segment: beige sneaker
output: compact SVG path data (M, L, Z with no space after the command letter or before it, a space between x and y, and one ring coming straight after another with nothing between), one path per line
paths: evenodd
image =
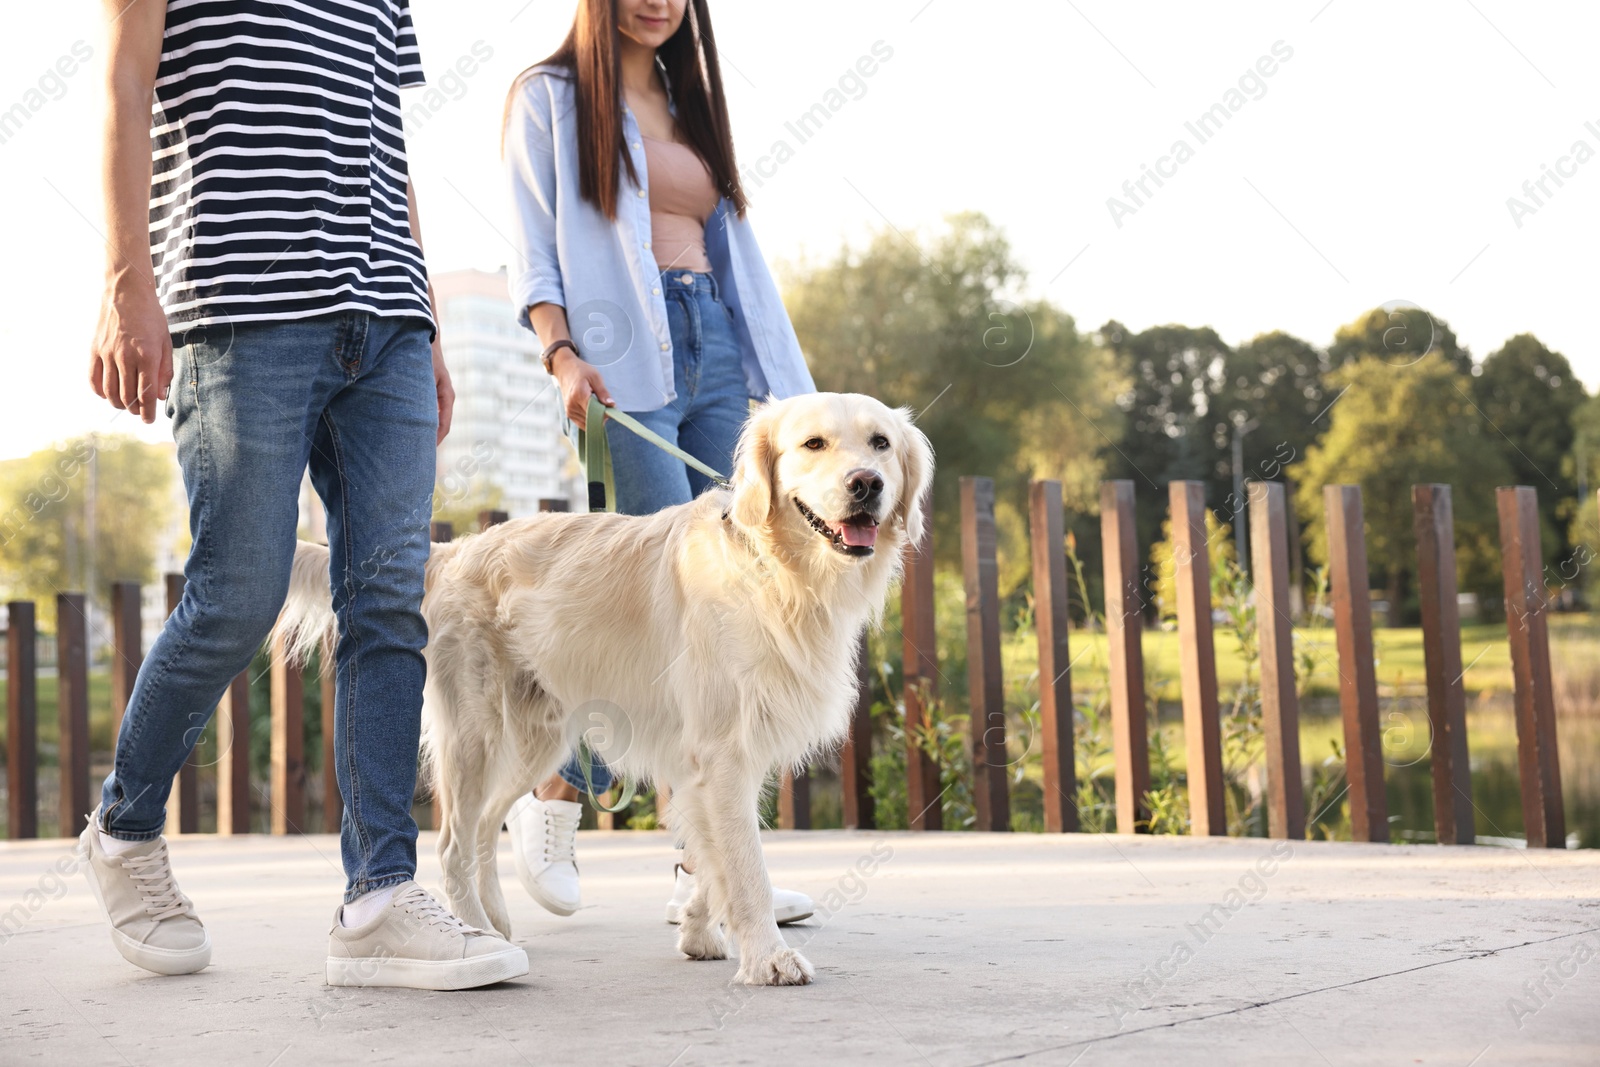
M160 836L113 857L106 852L100 840L98 825L100 813L98 807L80 837L77 851L91 889L110 923L113 945L131 963L158 974L173 975L193 973L205 968L210 961L212 943L191 902L178 888L172 874L166 842Z
M388 906L376 917L362 926L345 928L340 921L340 908L335 913L326 968L326 981L329 986L400 987L433 990L455 990L485 986L527 974L530 968L525 951L494 934L466 925L414 880L398 885Z

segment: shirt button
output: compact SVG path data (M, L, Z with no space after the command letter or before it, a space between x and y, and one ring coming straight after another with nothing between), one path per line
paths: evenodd
M643 246L647 251L652 248L651 242L646 241Z
M642 148L641 142L634 142L632 147L636 150L638 150Z
M652 295L659 295L661 290L657 287L652 287Z
M660 344L660 350L664 351L668 350L670 346L668 342L664 342Z
M646 192L643 188L639 188L641 189L636 190L636 195L641 198L646 196Z

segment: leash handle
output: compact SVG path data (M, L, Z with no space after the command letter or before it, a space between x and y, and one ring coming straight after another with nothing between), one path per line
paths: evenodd
M585 428L577 431L577 448L585 468L590 512L616 511L614 478L604 424L607 420L619 423L631 432L716 482L725 485L729 484L727 477L680 448L670 443L627 413L605 406L592 393L587 402Z
M604 427L605 407L592 393L587 404L585 428L577 431L577 447L585 469L590 512L615 511L615 496L613 476L611 472L609 450Z

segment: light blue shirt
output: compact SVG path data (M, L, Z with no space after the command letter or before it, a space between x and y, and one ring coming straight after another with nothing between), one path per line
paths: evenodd
M630 108L623 111L625 145L642 184L633 184L623 171L615 222L580 197L574 85L562 71L538 67L515 87L506 133L505 156L510 180L520 272L510 274L510 293L522 325L530 328L528 309L544 301L562 306L582 359L601 369L607 386L620 409L639 412L657 410L675 399L672 343L658 267L650 247L651 225L646 160L638 127ZM750 227L723 198L705 229L706 250L721 298L734 315L750 397L786 397L814 391L814 385L786 310Z

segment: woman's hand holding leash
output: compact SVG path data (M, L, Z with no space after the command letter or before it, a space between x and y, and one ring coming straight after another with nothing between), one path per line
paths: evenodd
M555 354L552 361L552 369L564 400L565 415L578 428L586 428L585 421L589 396L593 395L609 408L615 406L599 370L578 357L574 350L565 348Z
M542 359L546 369L556 380L562 396L565 416L574 425L581 429L585 428L587 404L592 394L608 407L614 407L615 403L598 369L583 360L571 336L564 307L550 302L542 302L527 308L529 320L545 349Z

